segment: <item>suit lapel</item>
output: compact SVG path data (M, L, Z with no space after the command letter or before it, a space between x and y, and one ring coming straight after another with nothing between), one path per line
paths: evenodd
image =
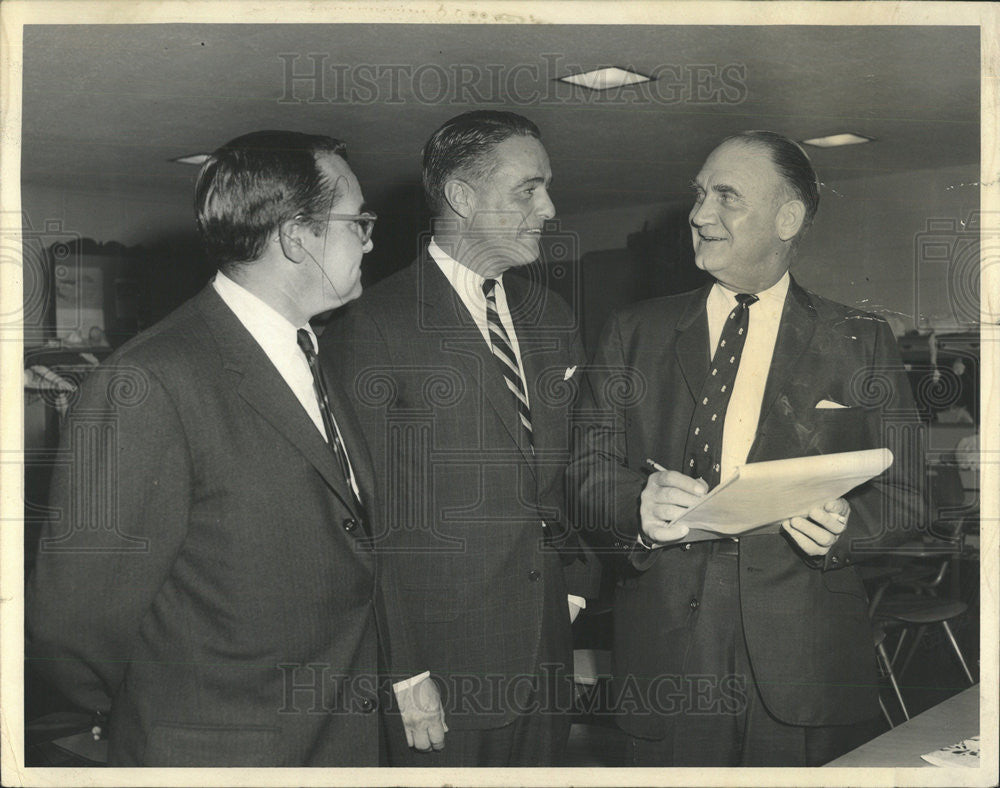
M514 445L520 449L518 438L519 425L512 394L499 370L497 360L483 338L478 327L452 286L428 253L421 262L419 274L422 322L439 329L451 330L441 334L442 348L448 352L448 358L457 360L466 369L467 377L479 389L485 404L494 411Z
M706 304L708 295L713 285L709 284L694 294L676 326L678 334L675 346L675 352L678 366L693 399L698 397L710 364L711 350L709 346L709 337Z
M197 306L205 320L216 342L225 367L233 375L233 384L238 394L294 446L316 469L328 485L350 510L354 511L353 497L329 447L289 387L255 340L209 284L198 297Z
M373 461L369 449L356 416L349 396L344 388L336 369L327 369L325 376L328 394L335 416L359 489L362 502L369 513L375 512L375 500L376 484Z
M785 390L787 382L799 359L809 346L816 328L816 312L810 301L807 292L791 279L782 314L762 403L762 407L758 424L763 425L781 392Z

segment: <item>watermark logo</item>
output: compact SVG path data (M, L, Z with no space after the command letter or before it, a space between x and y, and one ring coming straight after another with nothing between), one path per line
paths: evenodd
M953 217L927 219L924 230L916 234L914 241L914 305L915 321L917 329L930 329L939 326L977 326L980 322L981 280L986 269L1000 265L1000 213L974 211L962 222Z
M425 63L419 64L363 63L336 63L327 52L283 53L278 55L282 88L278 103L344 104L359 105L416 103L425 105L504 106L620 105L741 104L748 96L747 65L740 63L662 63L642 72L628 66L623 70L648 76L648 81L595 90L560 80L586 70L565 60L564 54L540 54L540 61L516 63Z
M78 290L59 290L60 282L77 282L81 275L80 235L65 229L60 219L45 219L39 227L33 226L27 213L17 214L6 212L0 218L0 281L10 282L22 281L23 294L21 306L0 311L0 340L12 339L22 331L26 346L42 344L49 336L54 326L57 293L60 298L60 320L70 329L83 330L82 308Z

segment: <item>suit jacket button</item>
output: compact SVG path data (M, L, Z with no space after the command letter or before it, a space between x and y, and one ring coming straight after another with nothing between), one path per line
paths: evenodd
M687 551L691 549L691 545L692 546L690 542L683 544L683 550Z
M531 569L528 574L529 581L535 582L541 577L541 573L535 569Z
M342 525L345 531L349 533L353 531L357 528L358 524L357 520L353 518L347 518L343 520Z
M368 698L363 698L360 703L360 706L363 712L368 713L372 712L376 708L376 703L372 699Z
M700 605L700 601L696 598L692 598L689 603L689 605L692 610L697 610Z

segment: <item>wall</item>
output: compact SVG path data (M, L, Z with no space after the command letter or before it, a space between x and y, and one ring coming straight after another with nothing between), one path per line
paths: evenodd
M962 226L979 207L978 165L925 170L848 181L823 194L818 220L805 240L794 273L805 286L839 301L880 313L892 323L897 331L915 328L960 329L979 322L979 245Z
M914 328L960 329L978 321L978 246L962 225L979 206L978 165L968 165L888 175L879 175L832 184L822 190L820 209L813 227L803 241L793 273L803 285L837 301L883 314L899 334ZM582 256L601 250L625 248L627 236L643 228L644 222L654 227L688 207L677 203L656 203L560 216L561 230L576 235ZM586 288L600 287L585 270L582 274ZM620 290L612 286L603 297L614 301ZM941 220L928 232L928 221ZM631 264L622 257L621 265Z
M129 246L154 244L168 237L194 234L192 196L194 187L151 194L128 192L110 192L69 191L40 184L24 183L21 192L22 210L34 233L46 232L46 224L58 223L61 232L74 234L103 243L113 241Z

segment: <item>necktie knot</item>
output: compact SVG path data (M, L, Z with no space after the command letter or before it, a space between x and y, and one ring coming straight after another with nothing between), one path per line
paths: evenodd
M735 296L738 303L743 307L747 308L754 303L756 303L759 299L757 295L744 293L740 293Z
M495 287L497 283L497 279L485 279L482 284L482 288L484 295L488 301L494 299L494 295Z
M313 343L312 338L307 330L303 328L297 329L297 344L305 355L310 362L315 353L315 349Z

